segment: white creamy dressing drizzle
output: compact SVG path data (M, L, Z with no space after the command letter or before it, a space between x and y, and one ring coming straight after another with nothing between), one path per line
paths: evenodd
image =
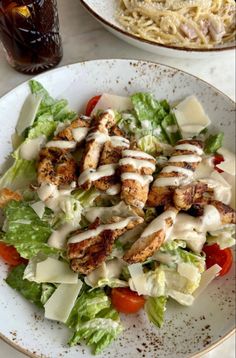
M106 230L111 230L111 231L124 229L132 220L137 220L137 217L133 216L134 217L129 217L125 219L115 223L102 225L98 226L97 228L92 230L88 230L80 234L73 236L68 240L68 244L78 243L87 239L98 236L101 233Z
M76 142L80 142L84 140L86 137L88 133L89 129L90 128L84 127L79 127L77 128L73 128L72 131L73 138L74 138Z
M176 146L175 147L176 150L184 150L188 151L195 152L199 155L201 156L203 154L203 150L199 147L188 143L184 143L180 144Z
M70 223L67 223L63 225L57 230L53 231L47 242L50 247L53 247L58 249L62 249L66 247L66 239L69 233L80 227L78 226L76 227Z
M122 181L127 180L132 180L137 181L143 186L149 185L153 180L153 177L150 175L141 175L137 173L127 172L121 174L121 179Z
M88 221L92 223L97 219L95 218L100 218L102 222L106 222L110 220L111 218L115 216L124 217L134 216L134 213L129 206L124 203L124 201L121 201L116 205L109 207L93 207L85 209L83 214Z
M110 137L109 137L108 133L103 133L99 131L96 131L91 133L86 137L86 141L88 142L94 140L98 143L100 144L104 144L105 142L109 140Z
M87 182L92 182L100 179L107 176L111 176L115 174L116 169L118 165L119 164L106 164L108 165L103 165L97 168L97 170L93 169L87 169L81 173L78 179L78 185L82 185Z
M168 162L172 163L179 162L196 163L200 162L201 161L201 157L197 155L191 154L187 154L185 155L180 155L172 156L169 160Z
M75 149L76 147L76 141L72 141L58 140L51 140L53 141L49 141L46 145L46 147L50 147L62 149Z
M156 159L152 156L142 151L130 150L125 150L122 152L122 156L125 157L131 157L143 159L150 159L154 160Z
M28 139L22 143L19 149L21 158L27 160L33 160L37 159L39 152L42 147L45 144L46 138L44 135L33 139Z
M151 222L144 231L141 236L141 238L144 238L158 232L158 231L163 230L165 234L165 239L167 240L170 234L171 234L172 228L176 218L177 212L176 210L168 210L164 212ZM166 219L168 219L171 218L173 222L173 224L169 227L167 229Z
M115 147L120 147L129 148L130 143L129 140L121 136L113 136L109 137L109 139L110 140L112 145L115 149Z
M128 157L127 157L120 159L119 164L120 166L124 165L131 165L133 168L138 170L144 168L149 168L155 171L155 164L147 160L137 159L132 158Z
M40 186L37 191L39 197L45 204L45 206L49 208L55 212L57 212L61 210L61 205L64 199L70 196L73 189L73 186L71 186L67 189L61 189L59 190L56 185L53 184L43 183Z
M172 156L168 161L168 165L162 169L161 173L177 173L182 175L176 175L169 177L164 177L159 176L153 183L153 187L177 186L189 184L193 179L194 172L192 170L176 166L175 163L200 163L202 159L201 156L203 154L203 150L197 146L193 145L189 143L181 143L176 146L174 150L179 150L192 152L189 154L180 155Z
M161 187L168 186L175 186L186 185L192 180L188 177L184 177L184 176L179 177L175 176L177 177L161 177L156 179L153 185L154 187L157 186Z
M172 233L172 239L180 238L184 239L186 235L183 233L189 232L191 236L191 232L196 233L202 233L206 234L206 232L222 228L221 218L218 210L212 205L206 205L204 208L204 212L203 216L199 217L194 217L184 213L179 213L177 216Z
M109 188L107 189L106 194L109 195L116 195L120 193L121 189L121 184L118 183L118 184L113 185Z
M49 199L55 197L56 194L57 196L58 189L57 191L57 186L53 184L49 183L42 183L38 189L37 190L38 195L41 201L42 200L44 202Z
M180 173L189 177L192 177L194 173L192 170L180 167L168 165L169 166L167 166L162 169L162 173L169 173L173 172Z

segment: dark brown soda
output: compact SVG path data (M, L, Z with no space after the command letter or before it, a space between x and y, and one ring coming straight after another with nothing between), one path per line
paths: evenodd
M62 57L62 52L61 39L59 33L59 24L56 0L20 0L14 1L4 0L0 0L0 37L6 52L9 63L17 70L24 73L38 73L50 68L58 64Z

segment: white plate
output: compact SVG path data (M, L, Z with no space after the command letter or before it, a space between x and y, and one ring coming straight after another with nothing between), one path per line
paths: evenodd
M233 136L235 130L234 103L227 97L208 84L184 72L165 66L148 62L125 60L101 60L81 63L59 68L36 77L49 91L54 97L68 98L71 108L81 111L89 98L104 91L124 95L138 91L149 91L154 93L157 98L166 98L171 102L179 100L191 94L195 94L199 98L213 122L213 129L224 130L226 138L225 145L232 150L235 142ZM189 308L183 307L173 302L169 303L163 328L159 330L149 324L144 314L132 315L128 318L122 317L125 328L124 334L103 353L101 357L118 358L126 357L133 358L145 357L152 358L160 358L169 357L182 358L191 356L209 348L219 342L233 331L235 322L234 295L234 270L233 267L226 277L216 279L202 296L198 298L193 306ZM18 293L14 291L4 282L7 272L7 266L0 262L0 335L17 348L25 351L34 356L79 358L92 357L84 345L72 348L67 347L66 343L70 334L66 328L59 324L43 319L43 313L21 297ZM0 99L0 119L1 123L0 140L0 165L11 150L10 138L13 131L23 102L29 92L28 86L25 82Z
M211 49L199 49L181 48L177 47L158 44L152 41L146 40L139 37L130 33L122 27L116 19L116 15L118 0L81 0L81 2L88 11L109 31L119 38L125 41L134 46L153 53L164 56L171 57L183 58L196 59L205 59L210 57L214 57L218 55L222 56L223 54L227 55L229 51L233 52L235 48L235 43L231 42L223 45L219 45Z

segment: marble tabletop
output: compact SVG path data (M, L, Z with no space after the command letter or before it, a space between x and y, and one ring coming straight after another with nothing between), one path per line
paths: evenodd
M162 57L140 50L119 40L107 31L84 10L80 4L79 0L58 0L61 33L63 40L63 45L64 55L62 60L60 66L71 63L87 60L110 58L117 58L140 59L149 60L169 65L193 74L210 83L235 100L235 54L232 53L226 56L214 58L210 60L185 60ZM25 75L19 74L9 67L5 59L3 50L0 48L0 96L12 89L17 85L31 78ZM204 356L204 358L219 358L222 356L229 358L235 357L235 352L234 337L231 337L222 344ZM5 343L0 340L0 358L22 358L26 356L16 351Z

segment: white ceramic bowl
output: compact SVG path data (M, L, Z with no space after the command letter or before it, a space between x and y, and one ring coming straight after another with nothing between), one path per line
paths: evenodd
M71 107L76 110L83 111L85 104L90 97L103 92L108 92L125 95L139 91L149 91L154 93L157 98L166 98L171 102L179 100L191 94L195 94L203 104L213 123L212 127L225 132L226 146L232 150L235 144L233 135L235 130L234 104L230 99L208 84L197 78L176 69L154 63L128 60L100 60L80 63L59 68L36 77L48 90L53 96L68 99ZM149 323L144 313L121 318L126 329L118 340L111 345L101 356L106 357L113 358L121 357L138 358L144 357L153 358L182 358L192 356L196 357L201 352L206 351L219 343L233 332L235 323L234 290L234 267L226 277L216 279L196 301L192 307L187 308L173 302L169 302L166 314L165 323L162 329L157 329ZM44 320L43 313L24 299L7 285L4 280L7 274L7 266L0 261L0 335L17 349L21 350L33 357L48 357L87 358L92 356L84 345L70 348L65 345L70 334L64 326L52 321ZM22 105L29 91L28 86L25 82L0 99L0 120L1 124L0 139L0 165L11 151L10 137L13 132Z
M233 42L222 45L218 45L212 49L201 49L181 48L177 47L158 44L156 42L144 39L132 34L127 31L120 25L115 16L117 9L118 0L81 0L81 2L86 9L109 31L119 38L128 43L143 50L151 52L155 54L170 57L184 58L195 59L205 59L211 57L226 55L230 52L233 52L235 48L235 43Z

